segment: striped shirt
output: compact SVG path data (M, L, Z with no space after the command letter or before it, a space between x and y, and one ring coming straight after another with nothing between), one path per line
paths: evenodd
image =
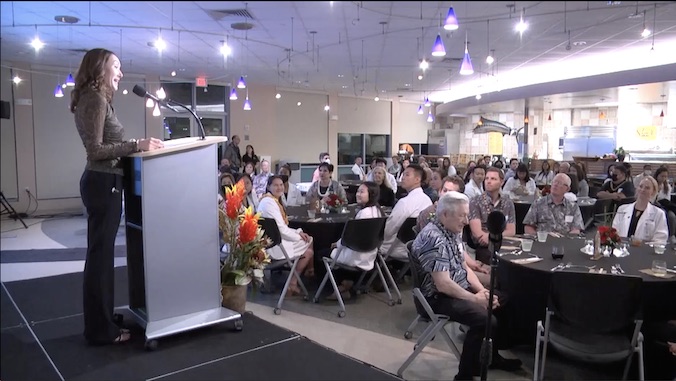
M447 231L436 219L432 219L417 236L412 245L411 253L412 267L418 276L420 282L419 287L424 296L430 297L439 292L434 283L432 276L432 272L448 272L451 280L467 291L471 288L467 277L467 272L464 266L464 254L458 244L461 240L460 233L456 234Z

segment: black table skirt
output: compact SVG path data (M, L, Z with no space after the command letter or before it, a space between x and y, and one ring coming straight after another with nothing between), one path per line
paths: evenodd
M561 262L579 265L602 267L609 272L612 265L619 263L627 275L637 275L643 277L643 321L667 320L676 318L676 277L668 279L657 278L639 272L640 269L650 269L654 259L665 260L669 269L676 264L676 255L670 246L663 255L655 255L650 246L630 247L630 257L618 258L613 256L596 261L592 261L589 256L579 251L584 245L584 240L567 238L554 238L550 236L545 243L534 242L532 253L541 256L544 261L528 264L518 264L511 262L512 259L527 258L524 254L520 256L507 255L499 257L497 277L499 289L509 295L508 303L503 307L502 316L507 321L501 322L500 327L508 327L504 336L510 345L525 344L535 344L536 321L544 319L548 296L552 268ZM565 254L562 261L551 259L551 248L553 244L565 246ZM565 271L587 271L580 267Z

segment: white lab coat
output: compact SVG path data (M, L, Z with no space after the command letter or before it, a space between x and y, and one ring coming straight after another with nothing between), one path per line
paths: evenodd
M397 239L397 234L400 228L407 218L412 217L417 218L420 213L432 205L430 198L423 192L422 188L418 187L409 192L406 197L398 200L386 222L384 234L384 241L380 248L380 252L384 255L392 248L390 255L394 258L404 259L409 258L405 244Z
M366 271L373 269L377 253L377 248L369 252L360 252L354 251L346 247L342 247L341 240L337 241L337 248L333 249L331 253L331 258L335 259L339 250L341 250L341 254L338 258L338 263L344 264L353 267L357 267ZM365 208L359 211L355 217L355 219L365 219L382 217L379 207L372 206L371 207Z
M257 210L263 218L267 218L274 219L279 229L282 240L281 244L284 248L289 258L294 258L304 254L307 249L312 245L312 240L308 242L303 241L300 235L303 229L291 229L286 223L283 218L278 204L270 197L264 197L259 201ZM277 260L285 259L282 251L278 246L265 250L272 259Z
M351 169L352 173L359 176L359 179L363 181L364 180L366 176L362 167L355 163Z
M649 203L646 209L639 219L634 236L643 241L657 242L665 244L669 235L666 216L663 210ZM612 227L617 229L618 234L622 237L627 237L628 232L634 207L636 203L622 205L618 207L616 214L613 220Z
M282 201L285 206L296 206L303 205L305 200L300 191L294 183L289 183L288 196L282 195Z

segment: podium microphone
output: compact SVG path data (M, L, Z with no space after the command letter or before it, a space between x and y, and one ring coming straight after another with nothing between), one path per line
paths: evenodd
M507 221L505 216L502 212L495 210L488 215L487 220L487 228L489 235L489 244L491 272L490 277L489 296L487 310L487 316L485 330L485 336L482 343L480 355L481 365L481 380L485 381L487 378L488 367L492 360L493 346L491 335L491 327L493 311L493 301L495 286L495 279L497 272L497 253L500 249L502 242L502 234L505 230Z
M147 92L145 88L139 85L135 85L133 89L133 93L140 97L145 98L149 98L153 100L159 104L164 106L170 109L175 112L179 112L180 111L173 106L178 106L188 111L195 118L197 122L199 127L200 139L205 141L206 137L203 125L201 120L192 109L181 103L174 101L170 99L160 99L156 96L148 92Z

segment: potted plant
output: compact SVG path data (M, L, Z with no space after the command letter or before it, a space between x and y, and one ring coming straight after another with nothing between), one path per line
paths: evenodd
M226 258L222 261L220 270L222 301L222 306L241 313L245 312L246 291L249 284L253 282L253 286L256 287L262 284L264 274L263 270L270 260L265 250L268 243L268 239L258 224L259 214L254 213L252 207L243 208L242 204L245 193L244 184L241 180L226 190L226 196L223 207L219 208L219 227L228 251Z
M623 162L625 158L626 154L626 153L622 146L613 151L613 152L616 156L618 161L621 162Z

